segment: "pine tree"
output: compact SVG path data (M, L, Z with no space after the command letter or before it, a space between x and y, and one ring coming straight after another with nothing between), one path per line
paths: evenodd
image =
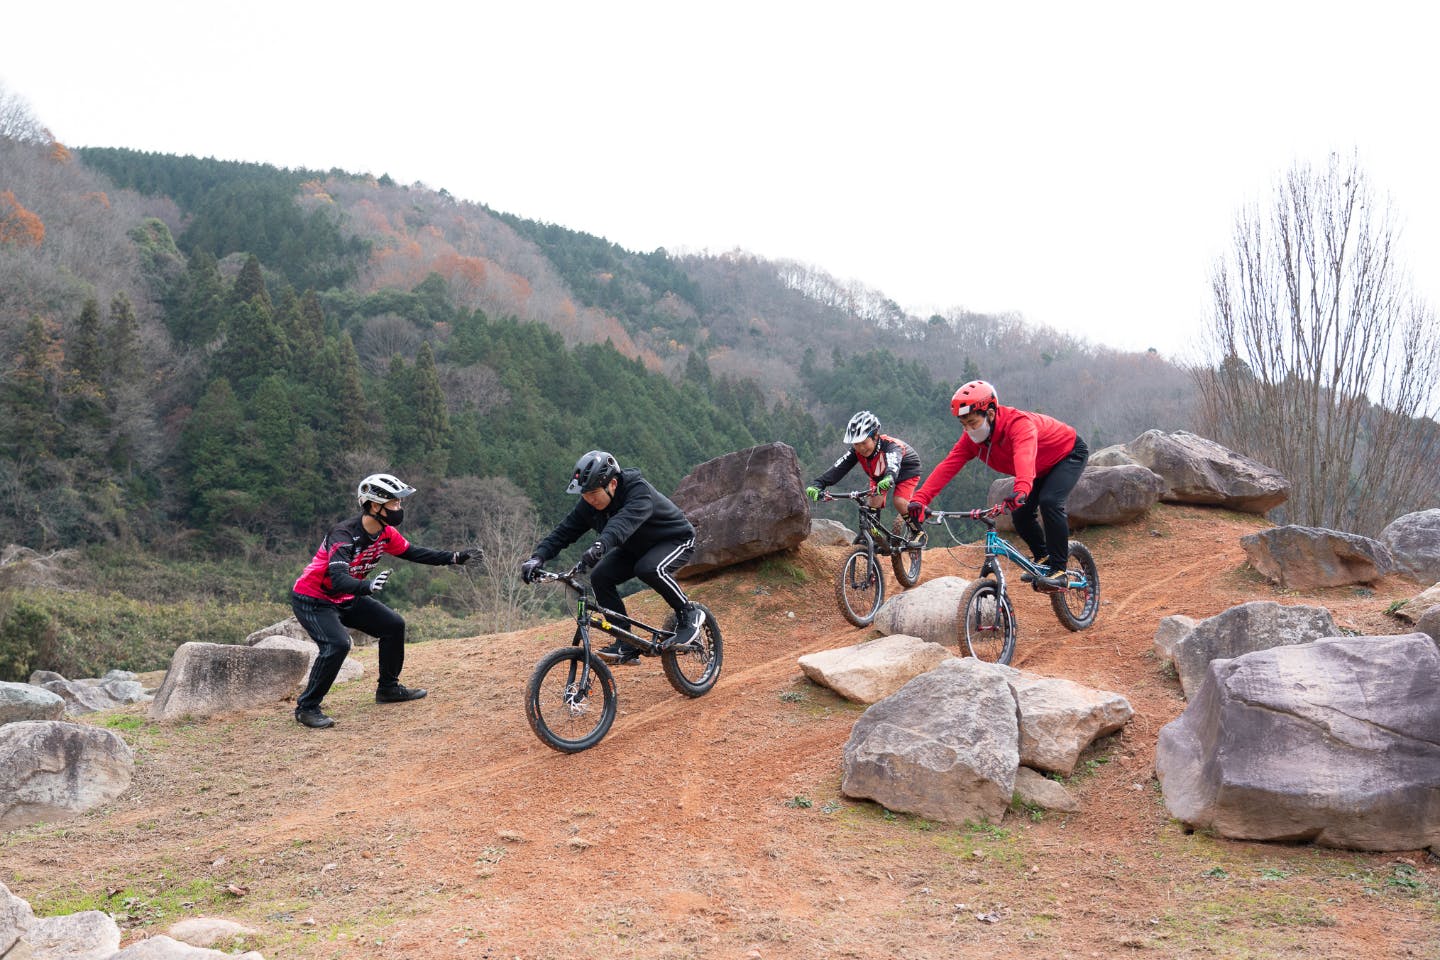
M415 425L414 450L418 461L430 472L443 475L446 467L450 428L444 393L440 384L432 350L427 340L422 345L416 360L412 378L412 399Z
M212 381L187 421L181 439L181 450L187 477L191 518L201 527L223 522L237 506L250 499L244 488L249 487L242 472L242 457L244 450L243 409L229 381L222 377Z
M190 257L178 304L167 316L167 324L173 337L178 343L197 346L208 344L217 334L224 315L225 295L224 286L215 256L203 250L196 250Z
M139 330L138 324L128 297L122 292L114 294L110 306L109 355L111 372L115 381L133 382L140 377L143 371L141 360Z
M263 380L274 373L289 371L291 351L283 330L264 298L255 297L230 307L226 317L224 346L215 354L216 373L232 380L241 398L248 398Z
M273 313L273 305L266 287L258 258L252 254L248 257L236 279L229 298L229 304L243 304L257 298L263 302L267 313Z
M98 385L102 380L102 356L99 302L93 298L87 298L83 305L68 352L69 367L75 378L84 383Z
M34 314L28 323L12 371L0 383L0 410L4 414L5 430L0 431L0 448L5 450L15 459L31 459L54 456L57 441L63 430L57 411L63 350L53 324Z

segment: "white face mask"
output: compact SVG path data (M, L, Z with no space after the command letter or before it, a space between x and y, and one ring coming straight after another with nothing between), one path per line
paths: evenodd
M991 431L991 425L988 420L980 426L974 429L966 429L965 433L975 444L980 444L986 441L990 435Z

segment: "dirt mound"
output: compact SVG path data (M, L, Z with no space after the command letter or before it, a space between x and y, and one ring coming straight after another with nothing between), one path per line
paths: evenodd
M1323 603L1347 629L1405 633L1384 611L1416 590L1405 580L1284 596L1249 572L1237 539L1264 522L1224 511L1159 507L1144 524L1084 531L1100 568L1104 605L1093 629L1072 635L1058 625L1045 598L1022 588L1015 593L1020 634L1015 666L1124 693L1137 711L1129 727L1091 750L1067 785L1082 804L1079 814L1035 819L1018 810L999 825L943 826L840 796L840 751L861 709L804 680L796 657L868 637L841 620L830 588L844 548L805 548L691 582L689 589L721 618L726 644L724 672L712 693L693 701L676 695L653 660L617 669L621 712L600 746L570 757L542 747L525 725L521 691L536 660L569 637L564 622L501 635L414 644L403 679L433 692L414 704L376 705L365 682L337 688L326 705L341 723L321 733L296 726L284 707L232 719L159 727L124 712L98 721L122 730L140 758L133 790L107 809L60 826L17 832L3 838L4 882L43 911L62 912L98 905L119 915L133 940L189 914L224 915L265 931L257 947L269 957L524 958L840 957L1279 956L1303 951L1310 957L1435 955L1440 875L1423 853L1399 857L1227 842L1186 833L1167 819L1151 769L1158 730L1183 709L1178 684L1149 653L1157 620L1172 613L1204 618L1252 598ZM930 550L923 577L974 573L978 547ZM633 600L640 617L661 616L658 598L644 593Z

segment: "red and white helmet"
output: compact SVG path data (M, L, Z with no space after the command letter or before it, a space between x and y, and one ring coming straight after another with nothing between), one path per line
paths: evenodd
M974 380L966 383L957 390L951 400L952 413L958 418L973 412L983 412L998 406L998 396L993 386L984 380Z

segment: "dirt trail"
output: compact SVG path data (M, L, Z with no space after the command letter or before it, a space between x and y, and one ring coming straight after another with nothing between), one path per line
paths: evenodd
M803 680L796 657L865 638L836 612L830 583L844 551L807 548L785 560L757 563L690 585L725 627L725 671L711 694L693 701L675 694L654 659L617 669L621 712L602 745L571 757L544 748L527 729L520 694L539 656L569 639L562 622L507 634L412 645L404 678L434 691L416 704L374 705L365 680L337 688L326 706L341 722L333 731L303 730L281 709L227 720L127 731L141 761L133 790L110 808L56 828L21 831L0 840L0 878L38 905L67 894L116 891L109 908L132 915L130 939L163 930L174 917L153 917L167 891L199 879L198 909L256 925L266 957L789 958L1216 956L1439 956L1440 872L1423 854L1371 855L1220 841L1186 834L1166 817L1152 774L1155 737L1184 707L1177 684L1148 652L1159 618L1176 612L1203 618L1251 598L1326 604L1342 625L1367 632L1402 632L1384 609L1418 590L1405 580L1285 597L1247 571L1237 537L1261 521L1220 511L1159 507L1145 524L1082 533L1100 565L1104 600L1096 627L1077 635L1060 628L1043 596L1015 591L1020 637L1015 666L1124 693L1137 713L1125 731L1096 746L1068 785L1083 807L1078 814L1033 820L1013 813L999 826L946 827L840 796L841 750L861 709ZM977 548L929 551L923 578L974 573ZM655 597L634 598L640 617L659 616Z

